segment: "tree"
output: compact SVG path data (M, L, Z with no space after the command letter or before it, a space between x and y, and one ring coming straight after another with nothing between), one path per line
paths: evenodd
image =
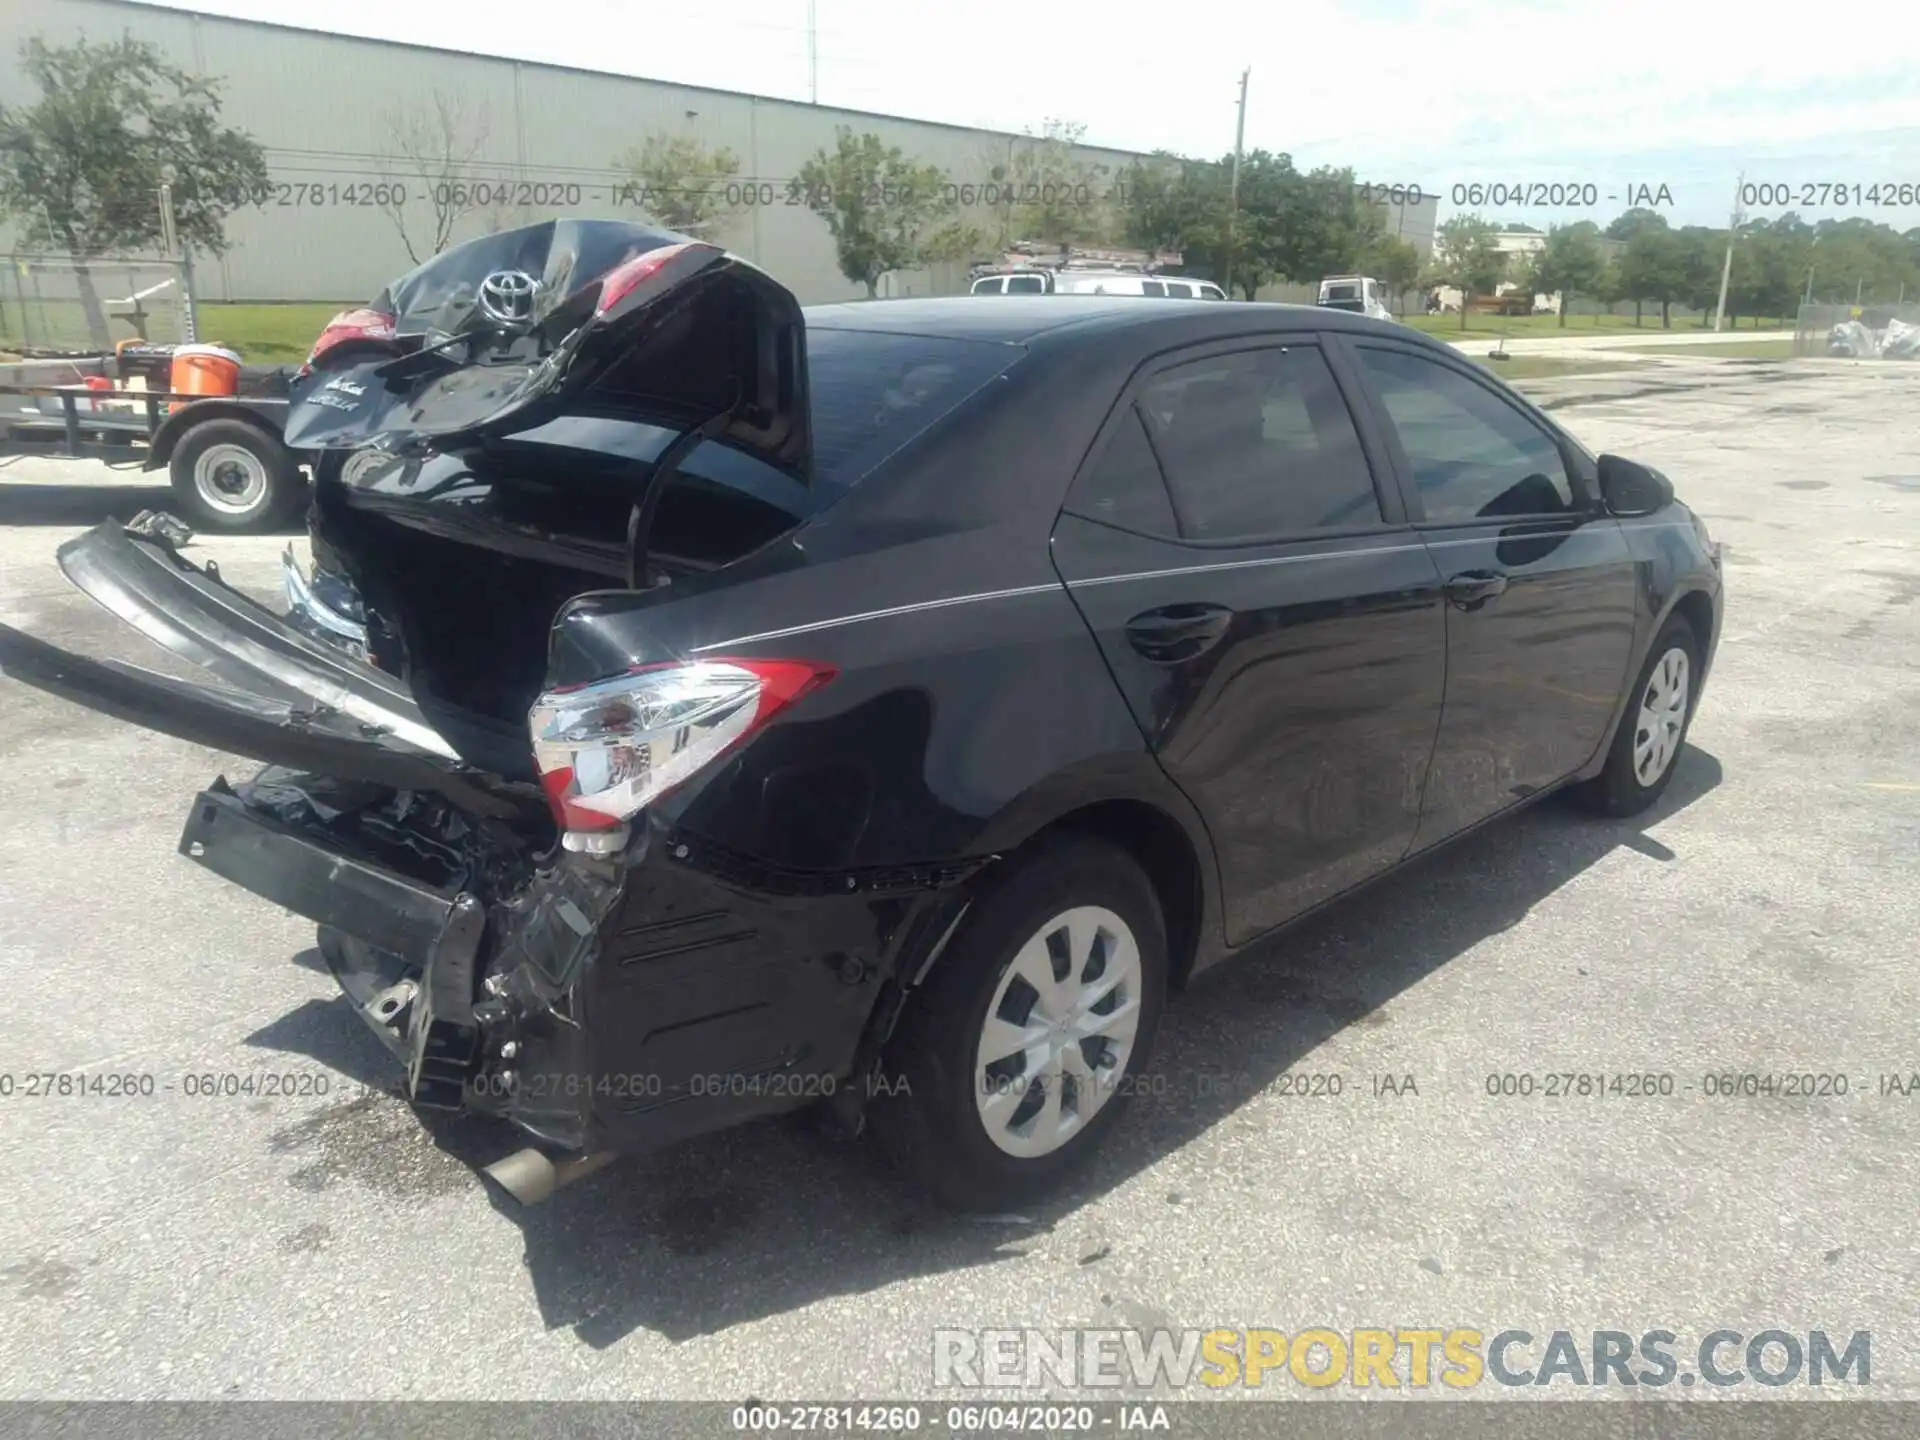
M1100 243L1112 237L1112 222L1107 203L1109 169L1076 153L1086 129L1082 124L1047 118L1038 133L1028 129L1023 137L1013 140L1002 186L1010 195L997 207L1005 214L1004 230L1014 239L1067 243Z
M1123 237L1129 244L1152 251L1175 250L1185 253L1213 246L1224 232L1228 187L1228 177L1217 162L1197 161L1163 151L1129 166L1117 188L1123 202L1120 225Z
M1597 229L1590 221L1567 226L1549 228L1544 248L1536 255L1528 279L1536 293L1560 294L1559 325L1564 328L1570 301L1576 293L1590 293L1595 287L1604 264Z
M630 181L616 188L616 197L638 207L650 218L667 229L698 238L712 238L740 207L739 190L729 188L739 175L740 159L729 147L706 147L694 136L653 133L615 159L615 166L629 175Z
M1622 301L1633 298L1628 280L1622 268L1621 257L1615 256L1607 259L1592 288L1592 292L1602 303L1610 308ZM1637 312L1636 324L1640 323ZM1597 327L1598 321L1597 315L1595 321Z
M1498 248L1496 226L1477 214L1456 215L1440 228L1435 270L1437 279L1461 292L1461 329L1466 329L1471 305L1475 296L1493 294L1507 271L1507 257Z
M1329 274L1352 273L1383 232L1382 209L1363 199L1350 169L1321 167L1276 189L1283 208L1267 221L1274 235L1272 254L1275 269L1293 283L1315 283ZM1291 161L1283 155L1279 158L1291 170Z
M1416 285L1420 278L1422 266L1420 253L1414 245L1396 236L1383 233L1375 238L1362 261L1364 271L1380 281L1396 299L1396 305L1403 301L1405 293Z
M865 285L869 299L877 296L879 279L889 272L918 268L938 260L964 258L981 243L978 233L954 219L956 207L946 173L936 166L920 166L872 133L855 134L849 126L836 127L836 149L816 151L789 185L790 197L804 204L826 223L834 239L841 273L851 280Z
M506 182L492 180L475 167L491 133L491 115L484 100L436 90L422 102L389 106L379 116L392 157L385 168L387 183L375 192L388 198L380 207L393 223L408 254L415 265L447 248L459 221L474 212L503 206L511 188ZM412 225L414 184L423 181L428 224L423 227Z
M1666 230L1669 222L1658 211L1643 207L1636 207L1624 212L1608 225L1604 233L1610 240L1629 241L1637 234L1646 229Z
M169 183L175 228L182 242L219 256L228 250L224 224L231 213L264 197L270 184L263 151L246 133L221 125L219 86L166 62L157 46L128 36L114 42L55 45L33 36L21 44L21 71L40 93L33 106L0 106L0 212L19 223L25 243L52 247L73 258L78 289L92 341L104 347L110 337L99 298L83 259L117 250L158 248L163 236L158 187Z
M1670 328L1670 307L1673 301L1685 297L1689 288L1684 243L1663 223L1658 226L1645 226L1633 232L1619 261L1621 280L1627 294L1639 306L1650 301L1661 304L1663 328Z

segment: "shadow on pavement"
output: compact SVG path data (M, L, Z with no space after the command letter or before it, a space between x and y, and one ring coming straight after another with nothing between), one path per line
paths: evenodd
M570 1328L590 1347L608 1348L638 1328L678 1341L789 1311L829 1296L864 1293L910 1277L1020 1260L1024 1244L1209 1130L1329 1038L1351 1025L1392 1026L1394 1001L1407 989L1487 938L1513 927L1546 897L1622 847L1660 865L1678 857L1643 831L1710 793L1722 780L1719 761L1689 746L1661 804L1635 821L1596 820L1553 800L1501 821L1369 887L1366 904L1339 903L1200 978L1167 1008L1152 1069L1104 1152L1070 1192L1024 1216L966 1217L934 1209L880 1164L873 1146L829 1141L804 1114L755 1123L618 1163L534 1208L524 1209L486 1185L495 1210L519 1228L542 1322ZM398 1077L392 1062L342 1002L305 1005L249 1042L302 1053L368 1084L391 1087ZM434 1120L427 1127L444 1154L478 1167L520 1147L516 1137L486 1122ZM1201 1073L1217 1078L1211 1085L1179 1083ZM1205 1202L1169 1191L1168 1204Z

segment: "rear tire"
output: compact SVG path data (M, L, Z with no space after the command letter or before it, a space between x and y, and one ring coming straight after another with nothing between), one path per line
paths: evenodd
M1076 837L1047 843L981 892L928 980L913 996L886 1053L885 1072L870 1111L875 1133L895 1163L942 1203L961 1209L1002 1209L1040 1198L1087 1161L1109 1132L1148 1061L1166 993L1167 945L1161 907L1146 876L1128 854L1102 841Z
M236 418L208 419L190 427L176 443L169 464L169 476L180 509L195 529L213 533L245 534L269 532L284 527L300 512L307 500L307 484L296 459L277 438L261 427Z
M1602 815L1624 817L1641 812L1658 800L1677 768L1699 692L1700 642L1689 622L1675 615L1660 630L1640 671L1600 775L1572 789L1572 797L1585 808Z

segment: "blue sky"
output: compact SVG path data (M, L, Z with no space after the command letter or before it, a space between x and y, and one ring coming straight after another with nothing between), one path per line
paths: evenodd
M1246 143L1291 152L1300 165L1349 164L1373 181L1418 183L1451 211L1454 185L1594 185L1599 207L1483 207L1495 218L1545 225L1581 218L1611 219L1628 184L1666 185L1673 222L1725 224L1742 168L1751 182L1782 186L1795 201L1806 185L1848 186L1847 202L1795 208L1810 221L1859 213L1906 229L1920 224L1920 208L1856 201L1851 187L1920 187L1920 30L1880 0L1825 0L1811 40L1797 21L1750 23L1755 11L1716 0L1451 0L1291 0L1286 6L1174 7L1122 0L1048 24L1049 6L965 9L928 0L816 0L820 102L1014 131L1054 117L1082 123L1092 144L1219 154L1232 148L1239 71L1251 66ZM807 0L708 0L700 7L639 6L628 0L564 0L564 24L518 0L330 0L321 7L289 0L199 0L191 9L801 99L808 98Z

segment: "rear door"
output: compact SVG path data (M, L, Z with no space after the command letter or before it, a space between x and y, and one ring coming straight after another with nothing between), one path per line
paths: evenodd
M1601 508L1580 453L1519 401L1477 373L1470 363L1388 340L1351 342L1394 459L1409 515L1428 544L1446 587L1447 699L1418 839L1422 848L1565 778L1591 758L1603 738L1630 659L1635 623L1635 568L1620 526Z
M1230 943L1240 943L1398 861L1414 835L1444 687L1444 630L1438 579L1429 550L1405 522L1383 449L1350 403L1351 380L1311 332L1177 351L1136 374L1077 477L1053 538L1057 567L1095 634L1150 747L1207 820L1219 859Z

